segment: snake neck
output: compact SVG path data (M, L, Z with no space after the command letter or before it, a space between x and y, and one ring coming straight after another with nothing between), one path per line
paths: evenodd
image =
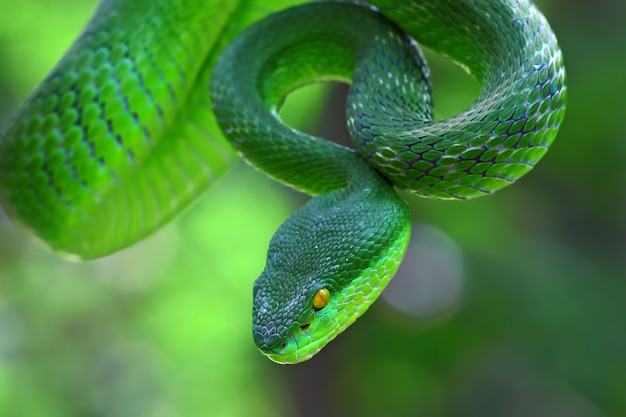
M313 195L323 194L344 187L351 181L348 167L353 166L354 151L323 139L299 132L284 124L278 116L278 111L288 93L308 83L324 80L350 81L359 62L370 60L374 54L368 53L372 48L390 58L392 62L402 62L407 73L412 74L405 86L396 87L398 91L408 87L425 93L411 99L415 105L411 108L427 120L430 116L430 99L424 100L422 96L431 94L424 75L425 65L419 49L381 15L368 8L342 3L325 2L309 4L273 15L272 19L259 22L248 29L247 35L236 39L222 55L213 75L212 94L217 121L232 144L247 161L274 178L295 188Z

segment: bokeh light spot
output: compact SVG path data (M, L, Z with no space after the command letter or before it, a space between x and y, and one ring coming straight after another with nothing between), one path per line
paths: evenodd
M426 318L453 310L459 303L462 294L463 280L464 276L461 253L455 242L439 229L427 224L417 224L413 226L412 236L404 260L395 276L382 294L382 298L393 308L404 314L417 318Z

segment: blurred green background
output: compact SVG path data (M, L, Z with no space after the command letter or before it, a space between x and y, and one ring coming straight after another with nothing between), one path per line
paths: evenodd
M624 95L626 88L626 4L621 0L543 0L538 2L559 37L568 71L569 102L565 122L555 144L537 168L517 184L489 197L467 202L442 202L410 198L415 219L411 248L397 277L369 312L311 361L292 367L275 365L257 352L251 337L251 287L263 266L267 242L280 223L306 199L240 164L185 214L148 239L123 252L93 263L66 263L38 247L0 213L0 416L148 416L152 417L205 416L476 416L626 417L626 133ZM68 47L95 8L96 0L0 0L0 124L5 122ZM344 133L342 110L345 86L309 88L291 96L283 114L294 126L341 140ZM470 79L446 61L430 54L439 118L469 106L478 89ZM320 106L322 96L330 97L324 108Z

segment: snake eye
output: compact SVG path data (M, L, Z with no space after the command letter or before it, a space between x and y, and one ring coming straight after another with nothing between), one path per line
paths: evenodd
M318 290L314 296L313 299L312 304L314 309L319 310L325 307L328 303L330 299L330 292L327 288L323 288L319 290Z

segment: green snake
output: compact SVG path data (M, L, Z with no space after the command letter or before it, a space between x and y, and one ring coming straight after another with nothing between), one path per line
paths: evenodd
M276 363L296 363L310 358L367 310L396 271L411 235L409 206L396 194L395 188L437 199L466 199L489 194L516 181L540 160L554 139L565 113L566 91L561 51L546 19L529 0L372 0L370 5L319 1L280 11L248 27L224 48L211 49L235 29L225 24L227 0L104 0L77 41L11 120L0 139L0 197L8 214L27 232L62 256L92 260L128 246L157 229L194 201L234 160L232 150L212 128L216 120L228 142L246 161L277 180L314 196L279 227L269 245L266 266L253 287L253 338L260 350ZM351 82L346 115L355 150L298 132L281 122L278 112L286 95L304 84L324 80ZM417 42L455 60L481 84L480 95L469 109L444 120L433 120L429 71Z

